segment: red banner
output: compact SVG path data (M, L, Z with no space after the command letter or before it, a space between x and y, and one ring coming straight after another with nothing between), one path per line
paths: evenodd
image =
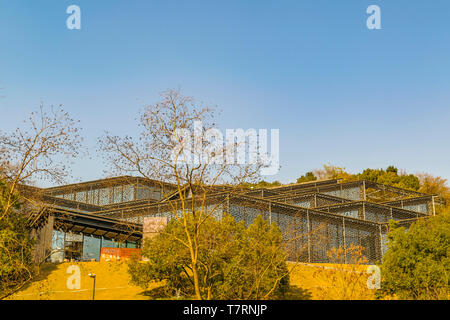
M101 247L100 261L121 261L130 259L133 256L137 256L140 260L141 256L141 249L133 248L115 248Z

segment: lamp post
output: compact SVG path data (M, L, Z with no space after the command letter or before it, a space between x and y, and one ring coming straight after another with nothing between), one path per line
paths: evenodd
M92 278L93 278L93 293L92 300L95 300L95 291L96 275L93 273L89 273L88 276Z

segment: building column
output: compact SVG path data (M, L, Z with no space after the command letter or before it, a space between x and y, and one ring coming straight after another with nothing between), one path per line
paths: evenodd
M40 228L36 230L36 229L32 231L32 237L35 237L36 243L33 253L32 257L34 263L39 263L43 262L50 256L52 248L52 241L54 221L54 216L49 214L46 224Z

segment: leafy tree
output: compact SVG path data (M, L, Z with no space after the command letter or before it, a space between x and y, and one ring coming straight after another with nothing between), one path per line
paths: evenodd
M242 182L241 187L248 188L253 188L257 189L262 188L268 188L280 186L282 185L281 182L278 181L268 182L264 180L262 180L256 183L243 183Z
M397 187L416 191L420 189L421 183L418 176L401 172L394 166L389 166L385 169L371 169L369 168L360 173L354 174L347 172L345 168L332 165L323 165L323 169L317 169L312 172L307 172L305 175L298 178L297 182L301 182L330 179L341 179L345 182L357 180L366 180Z
M417 175L420 181L420 187L419 191L424 193L431 194L435 194L439 196L439 198L443 200L446 204L441 208L439 205L438 209L443 210L448 210L450 205L450 190L447 184L447 180L442 178L438 176L433 176L429 174L425 173L421 173Z
M447 185L447 180L441 177L437 176L433 176L429 174L425 173L421 173L417 175L421 185L419 191L424 193L433 194L437 194L443 198L450 198L450 191Z
M354 180L353 175L347 172L346 172L345 168L331 165L323 165L323 169L318 169L314 170L314 174L319 180L334 179L341 179L345 181L349 181Z
M270 225L260 214L248 228L238 244L239 252L232 258L230 262L224 265L225 272L225 276L219 292L219 297L225 299L266 299L272 297L282 297L287 291L289 287L289 273L286 262L286 254L282 249L282 235L279 227L274 224Z
M236 223L232 216L226 215L220 220L210 217L205 220L204 225L199 231L198 271L201 297L205 299L264 299L278 297L284 293L289 286L289 281L286 259L281 246L282 235L277 225L270 225L260 216L246 229L243 222ZM192 264L188 247L182 244L187 240L182 226L172 219L161 233L153 238L146 241L143 248L143 254L148 260L147 262L131 261L129 265L129 272L133 283L145 288L152 282L164 281L170 294L188 297L196 295L192 272ZM189 214L188 223L192 223L193 219Z
M410 175L402 175L400 176L400 180L398 184L393 186L397 186L401 188L408 189L415 191L418 191L420 187L420 182L418 177L412 174L408 174Z
M382 274L382 287L380 291L380 296L396 296L401 299L450 299L449 285L450 267L450 211L427 219L416 222L406 231L403 227L398 227L392 220L388 237L388 249L383 258L383 262L381 266Z
M308 172L304 175L297 179L297 183L301 183L305 182L316 181L317 179L317 178L314 174L315 173L311 172L312 171Z
M0 219L0 298L17 289L24 283L32 278L34 272L32 260L32 252L33 242L29 237L29 232L27 229L27 221L23 215L18 211L20 207L17 194L14 194L14 207L9 208L9 213L2 219ZM5 180L0 180L0 202L2 205L9 199Z
M395 167L391 165L392 166L388 166L386 170L387 173L394 173L396 176L398 173L398 169Z
M412 174L401 173L399 174L397 168L393 166L389 166L386 170L380 169L365 169L362 173L354 175L356 179L366 180L397 187L417 191L420 186L420 182L418 177Z

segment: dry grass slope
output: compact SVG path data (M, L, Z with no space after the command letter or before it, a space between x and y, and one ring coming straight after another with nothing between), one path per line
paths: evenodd
M9 298L19 300L23 299L40 300L87 300L92 299L92 288L93 280L87 275L94 272L97 276L95 298L99 300L143 300L151 298L139 287L130 285L126 262L83 262L79 263L45 264L42 268L41 275L33 282L14 295ZM296 264L291 275L292 290L286 298L291 299L374 299L373 291L367 289L365 285L367 277L364 273L365 269L359 265L358 268L363 268L361 273L355 277L352 272L342 270L341 266L320 264ZM81 288L77 290L69 290L66 283L69 276L66 269L71 265L79 265L81 273ZM352 271L356 268L348 267ZM155 284L153 288L160 286Z

